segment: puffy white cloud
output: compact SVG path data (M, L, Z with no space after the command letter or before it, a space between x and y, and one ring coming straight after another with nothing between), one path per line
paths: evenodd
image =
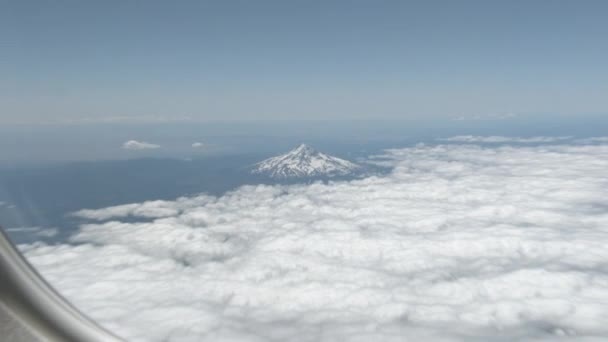
M573 137L567 136L549 137L545 136L525 137L517 137L495 136L483 136L463 135L461 136L456 136L448 138L438 139L441 141L453 142L476 143L552 143L571 139Z
M160 148L160 145L155 144L146 142L142 142L134 140L130 140L126 142L122 145L123 150L124 149L131 150L136 150L155 149Z
M550 341L557 339L605 340L608 336L608 201L608 145L506 146L487 147L455 144L390 150L373 161L394 168L390 174L343 182L316 183L303 185L245 186L219 197L203 196L82 211L77 216L109 222L87 223L71 239L77 245L21 245L26 255L65 296L105 326L132 341L403 341L523 340ZM127 217L149 218L144 222L135 222Z

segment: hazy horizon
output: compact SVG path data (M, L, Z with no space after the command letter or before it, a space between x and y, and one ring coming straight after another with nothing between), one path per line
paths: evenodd
M608 129L608 119L601 115L574 116L576 117L549 115L519 116L514 115L505 117L461 117L444 120L429 119L374 120L370 119L348 120L342 119L312 120L269 120L194 122L110 123L37 124L33 125L0 125L0 165L74 161L127 159L152 157L165 158L185 158L250 153L266 154L285 151L300 143L307 143L332 151L346 150L354 146L370 144L387 148L461 135L538 136L575 136L580 138L602 136Z

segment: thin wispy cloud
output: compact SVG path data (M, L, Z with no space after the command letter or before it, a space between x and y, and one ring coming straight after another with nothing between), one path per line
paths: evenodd
M6 228L6 232L16 235L17 234L26 234L31 236L46 237L52 237L56 236L60 231L56 228L31 227L12 227L10 228Z
M584 144L606 143L608 143L608 137L589 137L591 138L577 139L576 142Z
M565 136L551 137L545 136L523 137L494 136L482 136L464 135L447 138L442 138L437 140L442 141L452 142L473 143L543 143L553 143L572 139L572 136Z
M453 121L484 121L507 120L517 118L517 114L511 113L505 113L503 114L499 114L477 115L465 115L457 116L452 118Z
M101 221L113 218L128 217L128 216L144 218L158 218L178 215L179 211L174 201L165 201L157 200L155 201L150 201L139 204L128 204L93 210L89 209L80 210L71 214L72 216L92 220L97 220ZM181 201L177 201L177 203L181 203Z
M48 280L83 311L130 341L337 341L380 341L423 340L427 341L601 339L607 336L608 261L608 217L607 194L608 145L564 144L557 145L525 146L500 146L449 144L389 150L372 161L393 168L391 173L351 181L289 185L244 186L220 197L203 195L168 201L150 201L74 213L89 220L70 240L76 244L22 245L23 252Z
M128 150L140 150L157 149L161 147L160 145L155 144L147 142L133 140L129 140L122 145L122 148Z

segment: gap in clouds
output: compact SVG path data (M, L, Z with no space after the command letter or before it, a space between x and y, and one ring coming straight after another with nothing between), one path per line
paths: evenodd
M75 214L88 221L70 239L73 244L20 245L26 255L61 293L105 326L134 341L257 341L280 340L306 341L423 339L431 341L491 340L604 340L607 336L608 305L603 302L608 296L608 214L607 191L608 145L561 142L557 145L421 145L390 150L369 160L393 171L354 180L293 184L243 186L220 196L202 195L81 211Z

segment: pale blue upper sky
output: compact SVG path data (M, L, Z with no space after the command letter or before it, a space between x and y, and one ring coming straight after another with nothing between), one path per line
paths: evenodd
M181 120L304 119L398 119L498 116L508 114L557 113L567 115L608 113L608 0L448 1L149 1L4 1L0 5L0 123L23 122L68 122Z

